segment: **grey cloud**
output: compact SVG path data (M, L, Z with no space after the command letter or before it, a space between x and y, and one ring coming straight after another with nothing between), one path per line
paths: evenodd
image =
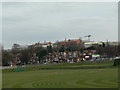
M3 43L5 47L10 47L14 43L19 43L24 44L31 43L31 44L36 41L40 41L41 42L45 40L50 41L63 40L61 39L68 38L77 38L82 37L87 34L92 34L93 41L94 40L107 40L105 39L116 40L117 38L117 3L4 3L3 6ZM104 37L102 36L100 35L104 35Z

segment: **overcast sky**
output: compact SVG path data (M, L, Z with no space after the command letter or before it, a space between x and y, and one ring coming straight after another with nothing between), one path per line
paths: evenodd
M80 37L84 40L88 39L83 36L85 36L90 34L92 35L91 40L94 41L107 41L105 40L113 41L117 41L118 39L118 9L117 2L102 2L80 2L72 3L74 2L60 3L50 2L45 3L39 2L41 3L34 3L30 2L24 3L26 2L20 3L16 3L13 2L9 3L3 3L2 8L2 16L3 14L2 21L2 28L3 45L5 49L10 48L11 48L14 43L17 43L21 45L29 45L34 43L37 42L52 41L52 42L64 40L64 38L71 39L76 39Z

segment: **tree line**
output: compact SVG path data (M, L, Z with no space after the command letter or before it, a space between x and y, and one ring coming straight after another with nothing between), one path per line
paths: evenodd
M11 62L15 62L13 61L18 58L22 61L20 62L24 62L26 63L30 60L34 53L36 53L36 57L37 56L39 61L44 59L49 53L53 53L53 51L57 51L61 52L68 51L70 52L75 51L80 51L81 53L85 50L95 50L101 55L107 55L107 57L112 57L119 56L120 54L120 52L118 48L120 48L120 46L105 46L104 44L101 46L93 46L86 48L85 49L84 45L63 45L59 46L59 45L56 47L52 47L51 45L46 48L40 47L33 47L29 48L21 49L14 48L10 50L6 50L2 49L2 65L5 66L9 65Z

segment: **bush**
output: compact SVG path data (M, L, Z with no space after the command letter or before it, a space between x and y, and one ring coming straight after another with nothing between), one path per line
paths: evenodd
M116 66L120 65L120 59L115 59L114 62L114 66Z

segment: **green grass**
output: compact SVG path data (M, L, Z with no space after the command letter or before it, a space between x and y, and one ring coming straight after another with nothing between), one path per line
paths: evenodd
M46 70L38 70L34 69L33 71L33 67L28 67L32 69L31 70L24 72L4 72L3 75L3 82L2 84L3 88L117 88L118 86L118 68L113 66L112 64L97 64L93 65L93 64L86 65L72 64L66 64L62 65L56 65L46 66L47 68L60 67L80 67L85 66L83 67L88 67L95 66L93 67L100 66L107 66L107 68L103 68L101 69L97 68L91 69L64 69ZM45 68L45 66L38 66L38 68Z
M99 67L104 68L114 68L113 63L71 63L73 64L68 63L64 63L62 64L57 64L43 65L41 67L38 63L38 65L27 65L26 67L22 67L20 66L16 69L17 68L13 69L6 69L2 70L3 73L8 72L20 72L23 71L21 72L26 71L33 71L37 70L50 69L88 69L93 68L91 69L101 68Z

